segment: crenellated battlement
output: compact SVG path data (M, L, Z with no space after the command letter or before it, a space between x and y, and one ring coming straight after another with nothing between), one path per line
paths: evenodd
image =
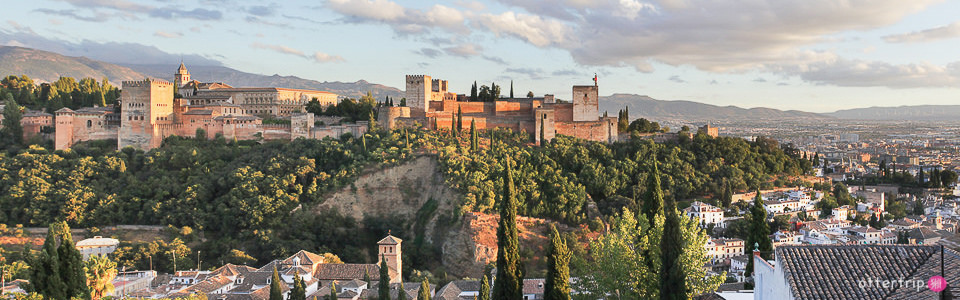
M122 81L122 87L125 88L149 87L154 86L162 87L167 86L172 86L172 83L159 79L147 78L147 79L135 81Z
M409 80L422 80L424 79L425 75L406 75L406 79Z

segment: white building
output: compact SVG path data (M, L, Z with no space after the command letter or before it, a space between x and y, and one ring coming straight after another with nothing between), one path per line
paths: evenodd
M718 207L698 201L691 203L690 207L683 210L687 216L697 220L699 224L704 225L715 224L720 227L724 227L723 218L724 218L722 209Z
M115 251L119 244L119 240L110 238L104 238L100 236L96 236L93 238L85 239L76 243L77 250L83 255L83 259L87 260L91 255L104 256Z

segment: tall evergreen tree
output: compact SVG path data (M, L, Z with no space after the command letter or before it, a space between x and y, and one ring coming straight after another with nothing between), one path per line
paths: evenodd
M457 125L456 131L457 129L458 133L462 131L463 129L463 118L462 109L459 105L458 107L457 114L457 122L456 127Z
M428 281L425 277L421 283L420 289L419 289L418 293L417 300L430 300L431 295L430 286Z
M396 300L407 300L407 295L403 282L401 281L399 286L398 295Z
M284 300L282 294L281 279L275 266L273 272L271 279L270 287L269 300Z
M69 228L65 222L61 222L60 227L62 228L60 245L57 251L60 263L60 275L65 285L67 298L88 298L90 294L86 275L85 264L80 253L76 248Z
M659 272L659 291L660 299L687 299L687 289L685 285L686 280L681 260L683 253L683 238L681 234L681 226L679 217L675 202L670 198L666 201L665 214L665 218L662 236L660 240L660 246L661 266Z
M390 280L389 270L384 256L382 254L381 258L380 269L380 276L378 286L378 299L386 300L390 299Z
M471 89L471 101L475 101L479 100L477 98L477 82L475 81L472 86Z
M551 234L551 242L547 257L547 273L545 282L544 295L544 300L570 300L569 269L570 253L564 240L563 240L555 226L550 224Z
M371 131L375 130L377 124L376 123L375 115L373 110L370 110L369 114L368 115L368 129Z
M545 132L545 125L543 121L541 121L541 123L539 135L540 146L542 146L546 145Z
M477 300L491 300L490 289L489 278L487 274L484 274L481 280L481 283L479 293Z
M514 93L513 82L511 79L510 86L509 96L511 99L514 98Z
M478 136L477 134L475 120L473 119L472 118L470 127L471 143L471 150L476 152L479 147L478 142Z
M338 294L337 290L336 283L337 282L333 281L331 283L331 292L327 295L327 300L337 300L337 296ZM387 289L387 297L385 298L377 298L380 299L384 299L389 300L389 289Z
M647 185L642 209L645 216L647 216L648 220L653 220L655 215L663 214L664 197L661 189L660 174L658 163L654 160L652 171L647 174Z
M49 225L47 235L39 256L31 260L30 277L30 281L33 291L49 299L68 299L66 292L67 288L59 273L60 267L58 251L58 241L59 223L54 223Z
M760 190L758 188L757 194L750 209L750 220L746 251L750 256L746 269L745 276L751 276L753 271L753 258L752 253L755 246L760 252L762 257L766 259L770 257L770 254L773 250L771 241L769 237L770 233L769 223L767 221L767 212L764 207Z
M298 271L295 273L294 284L293 288L291 291L289 296L289 300L306 300L305 284Z
M0 129L0 133L2 133L2 138L11 141L7 143L19 145L23 143L23 129L21 123L22 115L21 108L11 97L5 100L5 105L3 113L2 129Z
M500 216L497 233L498 241L497 266L497 274L493 292L493 299L516 300L522 299L522 281L523 277L519 253L518 230L516 224L517 208L512 172L512 161L508 156L505 161L505 174L503 194L500 205Z

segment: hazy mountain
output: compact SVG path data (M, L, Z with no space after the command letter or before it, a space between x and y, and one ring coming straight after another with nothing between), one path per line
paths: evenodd
M625 107L629 107L631 120L642 117L653 120L675 120L697 122L724 120L751 119L760 120L809 119L813 120L820 119L828 119L832 117L819 114L793 110L785 111L768 108L755 108L747 109L734 106L719 106L689 101L678 100L674 101L659 100L646 96L630 94L615 94L610 96L600 97L600 112L606 111L612 116L616 116L617 112Z
M327 91L354 98L364 95L369 91L378 99L389 96L398 100L403 96L403 91L395 88L369 82L362 80L355 82L322 82L291 76L281 76L275 74L271 76L242 72L231 68L220 66L200 66L186 65L192 79L204 82L222 82L235 87L279 87ZM136 65L130 64L125 66L152 77L171 81L179 65L162 65L158 64L144 65Z
M919 105L915 106L883 107L858 108L854 109L842 110L826 114L837 118L846 119L871 120L903 120L918 121L929 120L933 121L956 120L960 113L960 105Z
M15 75L25 75L37 81L48 82L56 81L60 76L79 78L90 77L99 80L106 76L111 82L118 83L124 80L144 79L144 75L126 67L94 60L83 57L70 57L51 52L19 47L0 46L0 76Z

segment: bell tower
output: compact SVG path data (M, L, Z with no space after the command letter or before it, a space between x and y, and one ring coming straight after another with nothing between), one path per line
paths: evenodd
M185 66L182 61L181 63L176 74L175 75L174 79L174 83L178 88L183 86L183 85L191 80L190 78L190 74Z
M391 283L398 283L402 281L402 274L401 269L402 263L401 246L402 240L393 236L388 233L388 236L378 242L378 266L380 258L381 259L385 260L387 265Z

